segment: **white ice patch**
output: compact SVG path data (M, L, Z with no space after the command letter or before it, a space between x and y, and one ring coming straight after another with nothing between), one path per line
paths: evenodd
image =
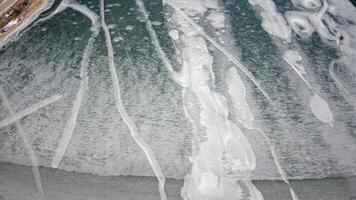
M275 36L287 41L290 41L291 37L291 31L289 27L287 25L282 15L275 13L261 12L261 15L263 19L262 22L262 26L265 31L271 35Z
M125 30L126 30L130 31L134 29L135 28L131 25L127 25L125 28Z
M114 24L108 24L108 27L109 29L113 29L117 26Z
M228 92L230 96L235 110L235 114L238 122L240 122L246 128L252 129L253 125L254 117L246 101L246 89L235 68L231 68L227 71L226 76L226 81L228 89Z
M169 36L174 40L178 40L179 38L179 32L176 30L174 29L169 32Z
M162 25L162 22L158 21L152 21L152 25L154 26L158 26Z
M271 0L249 0L250 5L259 6L262 10L261 14L262 22L262 28L269 34L289 42L291 39L291 31L282 15L276 11L276 7L273 1Z
M332 123L334 122L333 116L327 103L325 100L316 94L314 94L310 100L310 106L313 113L319 120L325 123L329 123L332 127Z
M302 38L307 38L311 36L315 30L313 26L311 24L309 20L303 13L299 12L290 11L285 14L288 24L289 24L294 32Z
M306 9L313 10L318 9L322 6L322 2L321 4L320 0L292 0L293 4L296 6L298 6Z
M299 53L299 52L291 50L288 50L284 52L283 57L286 62L294 68L300 73L304 75L306 74L305 68L304 67L300 62L302 61L302 57Z
M113 42L117 43L118 42L123 41L123 38L121 37L114 37L113 40Z
M222 28L226 25L224 25L225 18L224 14L223 14L219 12L214 11L210 13L207 18L215 28Z
M273 1L271 0L249 0L249 3L254 6L258 6L263 10L268 12L272 12L272 13L276 12L276 7Z

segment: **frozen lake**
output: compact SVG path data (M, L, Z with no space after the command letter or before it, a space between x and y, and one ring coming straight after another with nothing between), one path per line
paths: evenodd
M186 200L213 199L261 199L258 190L250 180L282 180L288 185L290 180L356 176L356 57L356 9L349 1L319 0L266 1L205 0L128 1L124 0L78 1L56 0L12 41L3 44L0 55L0 161L19 165L52 167L71 172L89 173L101 176L153 176L159 179L160 198L164 199L165 178L185 179L181 197ZM41 187L41 179L35 167L37 187ZM303 196L301 189L293 199Z

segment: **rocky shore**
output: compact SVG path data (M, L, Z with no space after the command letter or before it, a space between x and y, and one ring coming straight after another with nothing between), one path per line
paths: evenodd
M28 18L39 9L46 3L46 0L18 0L14 3L13 0L1 0L0 3L0 40L4 38L6 36L12 33L18 27Z

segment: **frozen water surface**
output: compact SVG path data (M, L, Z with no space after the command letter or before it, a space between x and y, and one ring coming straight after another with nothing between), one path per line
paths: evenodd
M0 42L0 164L4 170L0 175L0 199L18 199L20 194L11 193L9 183L23 188L32 187L33 192L26 199L53 199L57 191L45 181L53 184L68 179L68 184L73 184L75 198L80 197L80 191L93 190L90 195L101 195L110 190L96 191L94 186L102 181L114 188L127 183L147 189L152 187L144 198L149 199L219 200L306 199L311 198L310 183L316 191L324 191L324 187L333 187L333 199L348 199L341 195L336 197L347 182L352 187L356 169L356 42L356 8L347 0L292 0L288 1L270 0L266 1L254 0L245 1L231 0L177 0L154 1L142 0L111 0L91 1L55 0L29 20L13 35ZM17 174L19 181L32 176L34 182L24 186L12 179ZM126 189L134 199L139 197L137 189ZM33 167L31 176L16 172L29 169L23 166ZM8 165L16 166L15 171L8 170ZM346 181L331 181L330 178L338 178ZM120 200L123 194L114 192ZM69 178L73 172L76 182ZM136 176L133 180L123 176ZM270 185L269 180L279 180ZM280 195L272 191L283 191ZM356 189L349 189L351 195ZM56 169L52 174L47 171Z

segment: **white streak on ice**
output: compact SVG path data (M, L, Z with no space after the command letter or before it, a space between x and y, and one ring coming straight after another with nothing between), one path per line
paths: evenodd
M81 63L80 72L80 76L81 80L80 84L75 101L74 100L73 104L70 117L65 125L61 139L59 141L58 146L55 152L51 165L53 168L57 168L64 155L73 133L77 119L86 91L88 87L88 80L87 69L89 62L89 60L94 42L99 32L99 27L98 16L94 12L82 5L76 4L70 4L64 3L63 6L65 7L69 7L81 13L91 19L92 23L91 29L93 31L91 36L89 39L84 51Z
M288 50L284 52L283 56L282 56L285 61L290 65L297 74L303 81L308 87L310 90L314 92L313 88L311 86L305 78L304 79L303 73L305 73L304 68L299 62L303 59L297 51L289 50Z
M30 143L27 139L27 138L26 134L21 125L17 120L16 122L16 126L19 132L24 144L27 155L28 155L32 165L32 169L37 189L39 194L39 199L41 200L45 200L44 193L41 178L38 166L38 161L33 149ZM15 114L3 90L1 86L0 89L0 95L3 100L3 101L11 116L14 116Z
M235 109L235 114L237 119L245 128L252 129L253 125L254 117L245 99L246 97L246 89L235 68L231 68L227 71L226 76L226 81L228 89L228 92L231 98L233 105Z
M246 193L251 195L251 199L263 200L263 198L260 192L252 184L250 180L251 173L254 169L256 165L256 160L251 147L246 138L240 129L228 119L228 111L226 98L220 94L216 92L210 87L214 81L215 76L212 69L213 59L208 50L206 42L204 38L208 40L229 57L227 52L211 38L196 24L177 7L178 5L189 8L188 12L195 14L199 13L203 15L207 7L191 7L189 3L196 4L200 1L169 1L168 5L174 7L175 11L173 15L176 24L173 25L182 32L179 43L182 48L182 54L183 66L180 75L180 82L183 88L183 97L185 102L191 100L184 94L188 93L196 98L200 105L200 115L199 119L194 119L189 115L190 109L184 106L184 108L190 121L193 123L193 127L204 126L204 136L195 134L194 145L193 147L194 153L191 159L193 163L191 173L185 177L184 187L182 189L182 197L187 200L204 200L208 199L225 200L237 200L242 198L242 192L238 180L246 180L247 184ZM205 137L202 141L200 137Z
M108 57L110 72L112 77L114 88L114 93L116 101L116 105L119 112L124 121L130 130L131 135L137 144L145 154L158 180L159 184L159 188L160 196L161 200L166 200L167 198L166 193L165 195L164 187L166 179L160 166L158 161L149 145L142 139L138 131L137 127L135 123L127 113L122 101L121 97L119 81L117 74L116 67L115 69L113 50L109 29L105 21L104 6L104 0L100 0L100 8L101 24L105 34L106 44L108 52Z
M152 24L150 20L143 2L141 1L143 0L136 0L136 4L138 5L139 9L139 11L143 14L145 21L146 25L146 29L147 29L154 45L157 52L160 58L163 62L166 68L173 78L174 80L175 75L175 71L174 71L172 66L164 51L162 49L157 38L157 36L153 28L152 29Z
M35 104L19 112L14 114L10 117L2 120L0 123L0 128L4 127L15 122L24 117L31 114L44 107L48 105L57 101L62 98L62 95L56 94L58 95L54 95Z
M235 113L237 113L237 120L241 123L247 128L254 129L253 124L254 117L245 99L246 94L246 90L242 82L234 68L230 68L226 74L226 82L228 87L228 91L231 97L232 103L236 110ZM285 172L281 166L273 145L270 140L262 130L255 128L259 131L266 141L270 149L270 151L276 167L278 171L281 176L283 181L289 185L291 195L293 198L293 200L298 200L298 198L290 184L288 180Z

